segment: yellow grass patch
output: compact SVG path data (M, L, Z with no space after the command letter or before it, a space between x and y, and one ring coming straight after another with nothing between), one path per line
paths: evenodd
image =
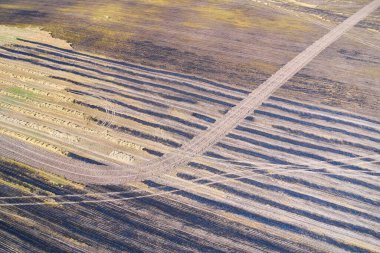
M31 194L33 193L31 189L22 185L15 183L4 180L0 178L0 185L4 185L9 187L12 188L16 189L22 192L27 194Z
M70 243L76 245L80 247L88 247L90 246L85 243L81 242L80 242L72 238L64 237L68 239L66 240L69 240Z
M61 205L53 199L47 199L43 201L44 204L48 206L55 207L64 207Z
M365 67L365 68L363 67L360 71L361 74L362 72L364 76L367 76L374 80L379 80L380 78L380 72L378 67Z
M201 17L205 19L223 22L230 24L236 27L242 28L246 28L251 27L253 23L251 21L241 10L233 9L225 9L214 6L208 5L210 6L199 6L194 8L194 10L198 12L201 16Z
M275 64L270 63L260 60L255 60L253 63L254 66L259 70L264 72L265 73L273 73L280 68L278 67L280 66L273 65Z
M33 9L34 6L29 4L0 4L0 9L18 10L28 10Z
M45 142L30 136L17 132L0 127L0 134L1 134L20 140L34 145L45 149L57 154L62 155L68 155L68 152L54 145Z
M232 25L237 28L253 28L271 31L272 32L295 31L300 31L304 32L308 31L312 28L301 20L297 18L286 15L277 15L274 17L265 17L258 15L249 14L240 9L234 8L223 8L213 5L204 5L195 7L192 9L199 15L199 19L196 22L188 20L183 23L185 25L196 28L197 26L204 28L205 26L212 27L213 24L224 23Z
M258 26L264 29L271 31L279 32L288 31L293 31L306 32L311 30L311 27L307 24L309 23L305 22L301 19L294 17L286 15L278 15L273 19L259 18L255 19L255 26Z
M303 7L312 8L316 8L317 6L318 5L306 3L294 0L287 0L287 2Z
M175 108L171 108L169 114L172 116L178 117L186 120L191 120L192 118L189 114L178 110Z
M368 31L379 34L380 33L380 29L378 30L377 30L373 28L367 28Z
M38 175L42 177L47 181L52 184L58 185L67 186L77 189L84 189L84 185L77 183L74 182L57 175L43 171L43 170L34 169L38 174Z
M0 161L6 162L7 163L12 164L18 167L29 171L36 174L41 177L45 179L48 182L52 184L58 185L67 186L77 189L84 189L84 185L70 181L61 176L56 175L33 167L7 158L3 157L0 156Z
M7 216L9 216L9 218L19 223L22 223L24 225L31 226L35 225L35 222L32 220L22 216L18 215L19 214L8 212L10 213L6 213Z
M164 6L168 5L172 3L172 1L168 0L140 0L136 2L138 2L145 3L143 4L159 5Z
M112 3L88 5L86 4L80 3L69 7L61 8L60 7L60 11L69 15L74 14L78 14L82 17L86 17L90 21L100 24L105 25L108 23L119 23L126 22L131 19L143 20L152 18L152 14L158 13L160 11L153 6L149 7L141 5L125 5L121 3ZM147 0L142 3L151 3L155 2L159 3L161 1L147 1ZM95 28L101 32L103 32L103 30L100 26ZM109 32L105 28L104 32ZM164 2L163 0L161 6Z
M119 22L123 20L125 16L123 12L123 6L117 3L110 3L98 6L97 6L90 9L87 5L85 7L84 5L84 9L88 15L89 13L92 20L98 22Z

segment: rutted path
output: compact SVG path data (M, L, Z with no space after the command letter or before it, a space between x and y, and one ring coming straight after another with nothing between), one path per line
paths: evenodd
M36 158L33 163L34 166L45 167L47 166L41 166L44 161L48 165L46 169L65 176L70 179L83 182L105 184L116 183L120 183L128 181L142 180L154 175L159 175L186 164L215 144L237 126L266 100L278 89L326 48L336 41L347 31L379 7L380 7L380 0L375 0L370 3L307 48L273 75L234 107L228 111L224 117L219 119L207 130L199 134L186 144L172 153L167 154L158 159L152 160L133 167L128 166L123 167L108 167L90 166L72 163L64 166L56 164L60 162L52 158L30 149L25 145L21 146L15 142L10 142L8 138L0 137L0 153L17 160L25 161L29 164L32 157Z

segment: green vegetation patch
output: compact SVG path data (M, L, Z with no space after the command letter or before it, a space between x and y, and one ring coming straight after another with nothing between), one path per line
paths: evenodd
M37 95L31 92L21 88L21 87L12 86L4 89L6 91L10 93L15 94L15 95L24 97L28 98L32 98L36 96Z

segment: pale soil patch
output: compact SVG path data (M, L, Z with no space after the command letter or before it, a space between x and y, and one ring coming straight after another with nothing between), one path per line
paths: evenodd
M70 44L63 40L59 39L53 38L49 32L43 31L39 28L35 27L28 27L24 28L12 27L0 25L0 45L11 44L16 43L18 38L36 41L67 49L71 49Z

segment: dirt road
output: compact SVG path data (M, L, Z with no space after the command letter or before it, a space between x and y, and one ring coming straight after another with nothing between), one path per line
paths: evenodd
M134 167L118 168L101 168L98 166L91 166L74 164L58 165L56 160L34 151L25 147L20 147L17 143L12 143L7 139L0 137L0 153L5 154L17 160L29 161L33 158L33 165L42 167L73 180L89 183L99 183L103 184L120 183L129 181L142 180L151 176L159 175L172 170L180 166L185 165L195 157L200 155L223 138L229 132L237 126L246 117L251 114L278 89L326 48L336 41L346 32L371 13L380 7L380 0L375 0L364 7L307 48L279 70L238 104L226 113L224 117L217 120L214 125L194 138L189 142L174 152L165 155L161 158L149 161ZM9 153L12 149L17 147L18 151L14 153ZM44 161L45 165L42 164L39 160Z

